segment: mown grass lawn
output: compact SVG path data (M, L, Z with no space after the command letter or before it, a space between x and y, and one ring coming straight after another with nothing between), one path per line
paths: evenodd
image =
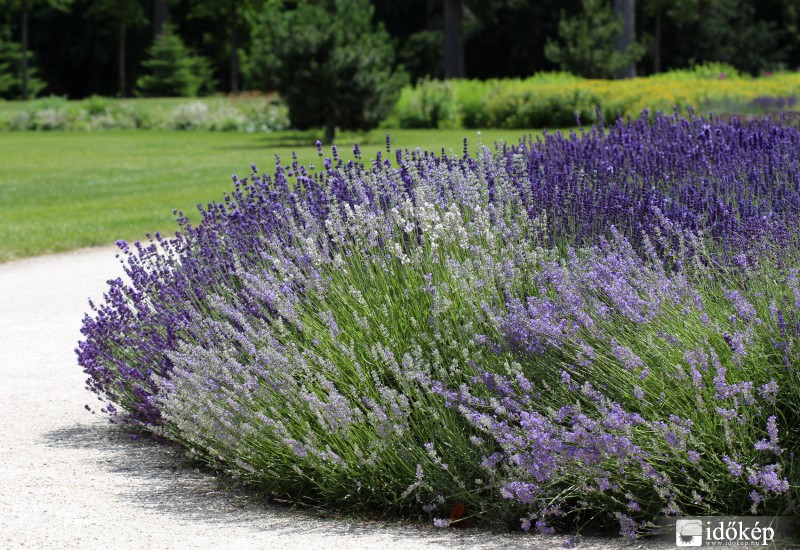
M231 189L230 174L248 175L250 163L255 162L261 171L273 172L275 154L280 155L283 164L291 163L291 151L296 150L301 163L319 163L314 145L317 136L312 132L282 132L268 135L258 134L130 130L95 132L0 132L0 261L91 246L112 244L118 239L135 240L144 238L145 233L157 231L170 235L175 228L173 209L183 210L196 218L196 204L220 199L223 191ZM469 138L471 151L476 147L478 137L475 130L391 130L392 146L440 151L442 147L460 152L464 137ZM352 144L358 141L367 160L385 148L385 129L365 134L341 134L337 141L343 158L352 157ZM481 141L489 145L499 138L514 143L526 130L483 130Z

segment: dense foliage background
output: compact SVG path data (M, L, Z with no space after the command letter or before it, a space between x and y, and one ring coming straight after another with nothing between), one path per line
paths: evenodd
M800 66L799 8L796 0L543 0L532 2L520 0L373 0L352 16L371 19L363 28L379 35L387 31L396 64L402 64L413 82L424 77L504 78L529 76L539 71L565 69L583 76L612 75L619 67L605 63L616 51L628 53L637 74L646 75L706 62L725 62L752 74ZM154 39L171 27L183 42L188 55L200 55L210 63L217 92L277 89L278 83L264 80L271 63L264 46L276 35L289 29L291 13L309 6L334 14L340 2L329 0L129 0L111 3L106 0L0 0L0 98L21 97L20 74L22 49L30 51L29 64L37 73L30 75L29 94L53 94L76 98L98 95L131 95L141 77L148 73L147 64ZM628 45L619 42L624 20L634 27ZM450 51L450 69L445 73L446 51ZM272 17L270 27L265 26L265 13Z

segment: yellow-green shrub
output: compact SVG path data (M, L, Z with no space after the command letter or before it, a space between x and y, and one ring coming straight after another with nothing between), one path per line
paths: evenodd
M543 73L524 79L488 80L454 80L445 83L427 80L406 89L394 112L402 127L451 127L455 124L468 128L492 127L498 128L566 127L575 125L576 114L583 123L596 121L598 110L606 121L623 116L637 117L643 110L669 112L676 108L682 111L690 107L699 112L744 110L755 98L768 97L784 98L797 96L800 85L800 73L782 73L760 78L749 77L724 64L709 64L689 70L674 71L653 76L622 80L605 80L585 79L564 73ZM439 108L432 111L435 116L428 116L432 97Z

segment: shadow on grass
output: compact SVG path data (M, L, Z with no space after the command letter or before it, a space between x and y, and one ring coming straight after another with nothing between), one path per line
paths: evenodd
M320 130L289 130L263 134L256 134L256 141L259 147L282 148L315 148L316 142L323 140L324 132ZM338 147L350 149L355 143L372 146L385 143L386 130L373 130L368 132L337 132L334 142ZM323 145L323 150L329 151L330 145Z

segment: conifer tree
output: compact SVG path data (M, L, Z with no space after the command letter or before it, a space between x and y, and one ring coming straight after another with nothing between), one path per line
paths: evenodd
M408 76L395 66L395 54L391 39L382 26L373 24L374 9L368 0L327 0L319 1L301 0L297 2L283 2L278 5L268 4L262 12L263 31L255 34L260 40L260 70L265 82L274 86L288 106L292 124L300 130L323 126L325 130L325 142L332 142L337 127L350 130L364 130L376 127L392 109Z
M212 76L212 70L208 60L195 54L182 40L175 32L173 28L168 27L165 33L157 36L148 51L149 59L141 63L148 72L137 80L137 95L155 97L183 96L190 97L207 94L213 92L215 85Z

